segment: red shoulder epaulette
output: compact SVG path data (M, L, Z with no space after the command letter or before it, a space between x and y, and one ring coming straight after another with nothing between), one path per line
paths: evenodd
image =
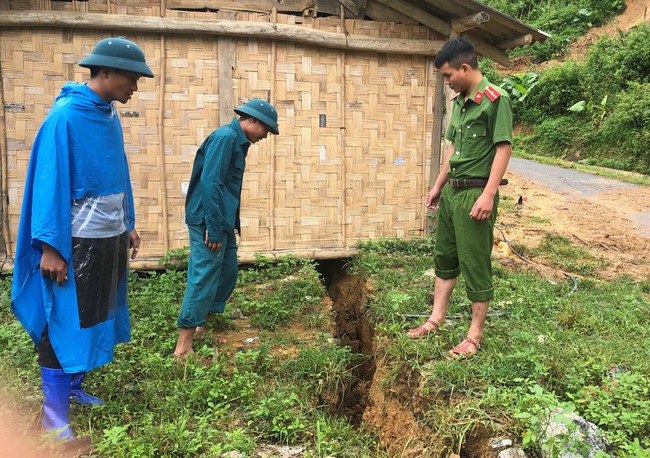
M483 97L483 93L481 91L477 91L474 98L473 99L474 102L479 103L480 103Z
M485 95L493 102L501 96L501 95L497 90L490 86L487 86L484 91Z

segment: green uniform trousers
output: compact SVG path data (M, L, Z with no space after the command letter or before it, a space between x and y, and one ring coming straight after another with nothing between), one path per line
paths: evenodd
M237 247L234 231L225 233L221 249L217 252L209 250L204 244L205 230L205 225L188 225L190 244L190 254L188 272L187 286L177 326L186 329L205 325L208 313L223 313L226 302L234 290L238 274Z
M441 193L439 204L437 233L434 254L434 263L436 274L439 278L447 280L457 278L461 273L465 279L468 299L473 302L485 302L491 300L494 292L492 278L491 254L493 242L493 233L499 199L498 192L495 198L492 212L488 220L477 220L470 218L469 214L474 204L483 191L483 188L453 188L447 183Z

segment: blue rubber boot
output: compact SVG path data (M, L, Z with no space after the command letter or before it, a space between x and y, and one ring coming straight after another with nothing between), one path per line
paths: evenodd
M43 426L46 430L51 431L56 433L56 437L65 440L73 440L75 437L70 426L69 416L70 414L70 399L71 383L72 375L64 373L63 369L56 369L41 367L42 384L44 396L44 402L43 407L44 413Z
M87 393L81 386L81 384L86 374L84 371L80 373L72 374L71 389L71 395L78 403L86 405L90 405L94 404L98 405L102 405L105 403L100 399Z

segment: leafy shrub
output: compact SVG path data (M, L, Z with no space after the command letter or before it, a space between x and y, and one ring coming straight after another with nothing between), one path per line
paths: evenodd
M552 118L542 121L539 125L535 126L535 134L538 141L538 145L542 150L541 152L554 156L558 156L565 157L567 152L571 153L575 151L581 142L585 129L593 129L588 120L584 119L581 121L575 116L561 116L563 117Z
M311 386L314 392L319 395L324 392L331 394L343 394L350 386L354 379L352 373L353 365L360 364L364 357L358 353L352 353L351 348L346 346L342 347L324 344L318 348L312 347L303 348L296 359L290 360L285 363L286 370L281 372L294 382L304 382Z
M603 385L595 386L585 386L575 397L574 401L588 420L596 424L604 430L611 445L617 447L629 443L634 439L638 439L643 447L650 447L650 379L644 375L627 372L618 372L614 377L609 378Z
M159 260L159 264L167 269L174 270L178 270L187 269L189 262L190 246L184 246L183 248L170 250Z
M632 83L628 92L621 93L612 112L604 121L599 129L586 136L586 145L592 153L597 164L625 170L634 170L644 173L650 172L650 153L647 147L650 141L650 83Z
M520 426L523 430L522 437L522 446L527 449L542 452L547 456L558 456L560 451L567 451L568 433L557 435L550 440L546 438L549 425L555 422L561 422L570 427L571 423L567 416L572 413L574 409L572 405L560 402L554 393L549 392L539 385L535 384L528 387L529 392L523 392L516 407L514 417L520 421Z
M625 90L631 82L650 83L650 47L646 45L650 40L650 24L646 24L630 30L627 34L621 32L615 37L603 36L590 49L585 64L585 72L584 76L591 93L596 94L594 98L599 99L608 94L615 94Z
M571 42L585 33L589 28L602 25L608 19L623 11L625 7L625 0L585 0L581 1L561 0L552 0L541 2L537 0L485 0L484 3L498 10L549 33L551 37L544 42L522 47L511 51L511 55L530 55L538 63L560 56Z
M589 92L584 84L584 65L571 61L557 65L544 72L539 82L527 98L527 108L521 115L520 121L534 123L553 117L563 116L567 115L567 108L580 100L589 99Z
M295 393L285 393L277 391L259 400L249 413L250 420L248 422L248 426L253 429L257 429L257 432L263 436L276 441L288 443L295 443L304 438L307 419L300 409L301 402Z
M647 148L650 136L650 48L645 44L650 41L650 25L643 25L614 37L603 37L592 48L585 63L569 62L557 65L543 72L539 82L528 96L524 108L515 106L515 121L534 125L533 135L520 135L516 144L530 153L564 157L574 160L581 159L590 164L643 173L650 173L650 155ZM572 106L574 113L567 111Z

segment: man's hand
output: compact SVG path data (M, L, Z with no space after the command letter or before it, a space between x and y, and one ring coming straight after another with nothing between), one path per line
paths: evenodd
M139 235L135 229L134 229L130 232L129 236L130 240L130 245L129 247L133 249L131 256L131 260L134 260L137 256L139 249L140 242L140 238Z
M434 186L427 194L424 199L424 206L432 210L437 210L439 206L439 202L441 193L441 188Z
M481 220L487 220L491 215L494 203L494 198L490 196L483 193L476 201L472 208L469 215L472 219Z
M208 234L208 230L206 228L204 242L207 248L212 251L219 252L222 246L222 242L209 242Z
M41 258L40 267L41 275L57 282L58 287L62 286L64 281L68 280L67 271L67 263L58 252L57 250L48 244L42 243L43 254Z

